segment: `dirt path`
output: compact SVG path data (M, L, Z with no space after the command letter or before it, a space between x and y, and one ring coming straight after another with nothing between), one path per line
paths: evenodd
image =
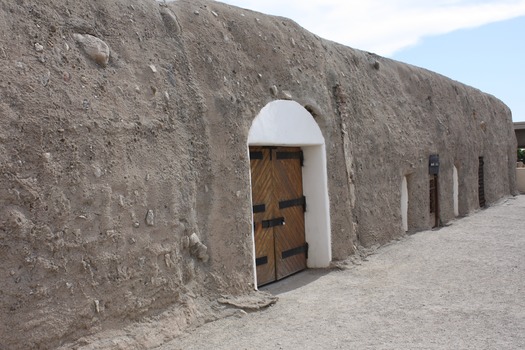
M509 199L496 206L457 221L450 226L439 230L422 232L380 249L360 264L343 271L310 270L264 289L280 297L279 303L263 312L244 314L210 323L157 349L163 350L186 349L474 349L525 349L525 221L525 195Z

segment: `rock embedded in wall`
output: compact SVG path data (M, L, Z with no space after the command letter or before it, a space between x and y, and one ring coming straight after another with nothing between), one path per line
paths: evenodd
M106 67L109 61L110 57L110 50L108 45L102 40L92 35L88 34L80 34L76 33L72 36L80 45L88 57L102 67Z
M152 210L148 210L146 216L145 220L148 227L149 226L154 226L155 224L155 218L154 211Z
M190 250L191 255L203 261L203 262L207 262L209 259L209 257L207 253L207 246L202 243L196 233L193 233L190 237L189 235L188 243Z

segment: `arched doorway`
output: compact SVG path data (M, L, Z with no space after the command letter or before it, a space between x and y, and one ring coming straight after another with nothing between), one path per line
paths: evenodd
M453 204L454 216L457 217L459 216L459 182L458 171L456 167L457 166L453 166Z
M408 185L407 176L403 176L403 177L401 185L401 209L402 227L404 232L408 232L408 216L409 198Z
M247 152L252 148L252 158L259 162L273 157L290 161L290 167L294 167L296 163L300 164L299 176L292 176L284 178L297 178L302 177L302 192L305 198L304 227L304 238L307 244L307 252L303 252L300 247L281 252L278 247L273 253L278 255L275 260L297 253L307 255L306 266L312 268L328 267L331 260L331 248L329 206L326 161L325 141L320 129L310 113L298 103L293 101L277 100L266 105L255 118L249 131ZM255 236L256 231L262 226L263 222L254 222L252 235L254 251L254 276L262 269L258 265L270 262L271 256L257 256L257 251L260 245ZM288 220L284 211L278 217L264 220L265 229L285 224ZM254 207L254 213L263 209L263 205L280 206L280 204L253 203ZM300 198L287 198L282 201L297 205L302 205ZM268 166L259 166L263 169L274 167L268 163ZM260 186L263 191L272 185Z

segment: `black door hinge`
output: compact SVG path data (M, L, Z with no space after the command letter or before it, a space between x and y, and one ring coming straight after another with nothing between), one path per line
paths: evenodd
M257 213L265 212L266 209L265 204L260 204L256 205L253 205L253 212L254 214Z
M278 217L280 218L269 219L271 220L266 220L262 221L262 227L264 228L268 228L276 226L280 226L285 225L285 221L284 217Z
M277 160L294 159L299 159L302 167L304 164L304 155L302 149L301 151L295 152L276 152L276 158Z
M302 206L303 208L303 212L306 212L306 200L305 196L302 196L302 197L294 199L281 201L279 203L279 209L283 209L296 206Z
M301 246L284 251L283 251L281 255L282 259L285 259L289 257L304 253L305 254L305 258L308 259L308 254L309 246L307 242L305 242L305 244Z

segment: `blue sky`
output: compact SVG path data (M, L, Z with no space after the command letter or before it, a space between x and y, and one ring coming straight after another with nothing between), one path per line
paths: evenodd
M514 19L493 23L474 29L459 30L448 34L426 38L418 45L401 50L393 54L391 58L426 68L442 74L496 96L511 108L514 121L525 121L525 16Z
M430 1L408 0L288 0L223 0L222 2L264 13L287 17L292 19L308 30L324 38L339 42L354 48L376 53L380 55L429 69L496 96L511 108L514 121L525 121L525 0L436 0Z

